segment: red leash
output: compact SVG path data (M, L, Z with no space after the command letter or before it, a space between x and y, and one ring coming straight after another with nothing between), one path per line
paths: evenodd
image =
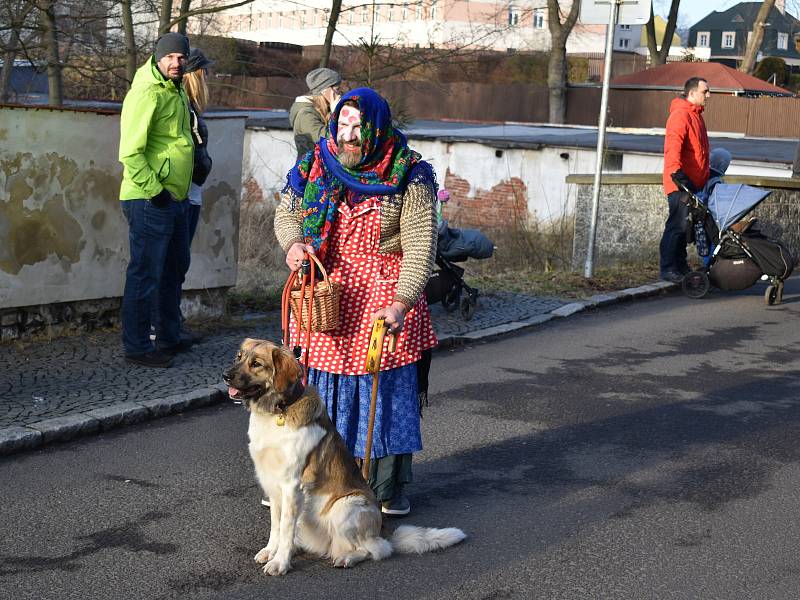
M316 268L311 262L306 252L301 267L303 272L300 287L300 308L297 317L298 332L296 347L301 348L301 342L304 308L306 316L306 338L305 355L302 362L303 366L303 377L302 382L305 387L307 383L309 366L309 354L311 342L312 321L314 302L314 292L316 280ZM282 320L283 344L290 348L290 311L291 293L296 285L299 276L297 271L291 271L283 290L281 307L282 311ZM310 284L309 297L307 305L305 300L306 290Z

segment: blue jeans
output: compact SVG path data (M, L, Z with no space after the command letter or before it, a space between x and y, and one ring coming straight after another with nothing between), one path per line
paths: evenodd
M127 269L122 308L123 345L126 354L133 355L154 351L154 346L150 339L151 311L156 304L160 315L160 322L156 324L156 334L161 348L178 344L180 340L180 308L181 288L189 261L189 244L187 211L188 201L173 201L164 208L155 207L149 200L121 200L122 208L129 225L130 261Z
M688 269L686 246L687 246L686 231L688 215L688 207L679 200L681 192L673 192L668 195L669 212L660 244L660 270L662 274L671 271L681 273Z

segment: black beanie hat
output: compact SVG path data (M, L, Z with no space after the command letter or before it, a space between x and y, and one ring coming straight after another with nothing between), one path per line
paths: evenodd
M189 39L185 35L175 32L171 32L165 34L159 38L156 45L154 54L156 61L160 61L165 56L172 53L177 53L182 54L188 58L190 51Z

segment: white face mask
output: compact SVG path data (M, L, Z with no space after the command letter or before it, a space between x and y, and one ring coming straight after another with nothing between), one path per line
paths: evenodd
M361 113L357 108L350 106L344 106L340 112L337 122L337 135L338 157L340 162L347 167L354 167L361 161Z

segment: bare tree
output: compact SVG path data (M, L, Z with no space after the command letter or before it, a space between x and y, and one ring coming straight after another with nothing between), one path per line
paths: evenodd
M188 13L190 8L191 0L181 0L181 3L179 13L179 17L182 17ZM188 18L183 18L178 24L178 32L186 36Z
M752 74L755 67L757 55L762 43L766 21L775 4L775 0L764 0L757 14L753 27L752 34L747 44L747 48L739 70L745 73Z
M562 20L562 11L558 0L547 0L548 16L548 25L551 36L551 50L548 63L549 113L549 119L551 123L560 124L564 123L566 118L566 92L568 64L566 54L566 42L574 26L580 11L580 0L573 0L569 11Z
M322 56L320 62L320 67L327 67L330 62L330 56L332 48L333 35L335 34L341 10L342 0L332 0L331 10L328 21L325 40L324 42Z
M159 13L159 35L162 35L170 30L172 14L173 0L161 0L161 3Z
M655 17L652 2L650 10L650 19L646 25L648 49L652 65L661 65L666 63L677 24L680 0L671 0L670 8L660 49L658 47L658 40L656 39L655 24Z
M11 75L17 56L31 47L37 34L36 29L30 25L36 15L34 3L29 0L13 0L2 3L0 7L0 51L2 51L3 65L0 71L0 103L8 102L11 90L10 84L11 80Z
M125 53L125 75L126 79L129 83L133 81L138 64L137 54L137 46L135 36L132 8L132 0L120 0L121 19L123 28Z
M62 65L60 61L58 27L56 12L56 0L43 0L40 6L43 18L44 42L47 52L47 70L49 94L49 106L63 106L63 92Z

